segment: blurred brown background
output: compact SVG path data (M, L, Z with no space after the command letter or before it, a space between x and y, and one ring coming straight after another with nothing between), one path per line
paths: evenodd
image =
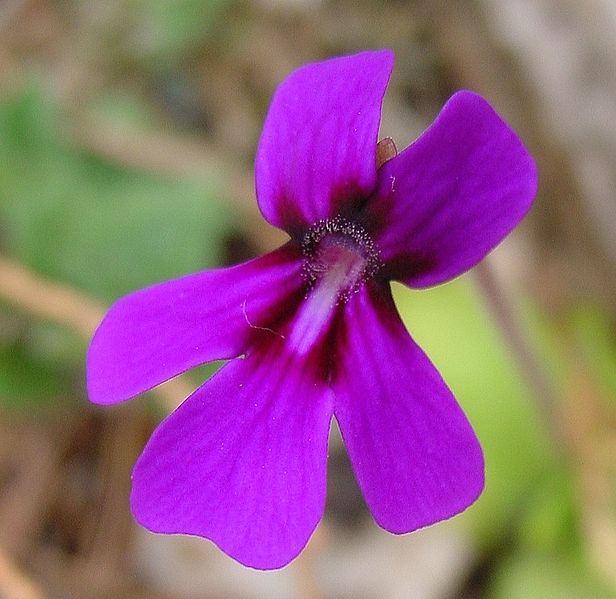
M616 3L612 0L464 0L459 2L336 0L0 0L0 599L366 598L616 598L616 48ZM530 216L475 274L430 291L414 292L396 286L397 303L412 333L436 363L472 421L486 453L487 487L479 502L458 518L408 536L394 537L378 529L365 509L335 430L331 436L327 514L302 556L280 572L262 573L240 567L205 540L151 535L134 524L127 508L131 466L155 424L213 369L188 374L131 403L104 410L87 404L83 384L83 353L106 304L134 288L195 270L236 262L273 247L285 237L261 220L254 198L251 164L263 117L276 84L296 66L322 58L377 47L392 47L397 61L384 106L381 136L392 136L401 150L421 132L455 89L469 88L483 94L520 135L538 162L541 188Z

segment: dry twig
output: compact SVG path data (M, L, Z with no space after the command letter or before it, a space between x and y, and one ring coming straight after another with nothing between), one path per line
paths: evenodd
M4 599L44 599L45 596L35 583L27 578L9 559L0 549L0 596Z

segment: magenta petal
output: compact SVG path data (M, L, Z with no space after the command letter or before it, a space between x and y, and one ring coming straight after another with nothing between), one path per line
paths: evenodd
M376 182L375 155L382 100L393 64L393 53L388 50L366 52L307 65L294 72L280 84L274 96L266 118L257 151L255 169L257 196L261 211L269 222L294 234L322 219L333 217L355 201L372 192Z
M509 233L527 212L535 195L537 180L534 162L515 134L480 96L467 91L460 91L449 100L433 124L423 135L398 156L386 163L379 172L379 189L367 207L364 221L375 229L375 237L390 276L414 287L424 287L441 283L462 273L477 263Z
M157 428L135 466L131 502L133 514L140 524L154 532L191 534L209 538L229 555L245 565L261 569L279 568L291 561L304 547L322 515L325 500L327 440L333 405L331 393L309 364L282 352L283 341L271 343L268 349L231 362L189 398Z
M213 360L235 357L244 352L256 336L270 336L276 333L254 327L274 327L295 305L294 297L301 297L301 259L296 249L287 245L267 255L231 268L201 272L163 283L132 293L113 304L95 334L87 354L87 387L90 400L95 403L108 404L125 400L158 384L192 367Z
M338 369L334 375L335 413L358 482L373 516L380 526L393 533L405 533L450 517L462 511L478 497L484 485L483 457L479 444L465 416L435 368L409 336L398 316L388 289L364 287L348 304L338 339Z

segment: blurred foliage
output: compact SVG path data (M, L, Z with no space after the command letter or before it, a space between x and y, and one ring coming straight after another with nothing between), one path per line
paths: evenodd
M24 412L35 407L42 407L52 398L60 397L65 387L63 378L59 370L48 363L48 361L32 354L27 345L19 341L8 344L4 340L0 345L0 407L6 407L16 409Z
M19 94L0 105L0 157L5 167L0 175L3 192L0 216L4 232L2 243L7 252L44 275L73 285L106 301L110 301L131 290L157 281L215 265L220 262L220 242L229 228L230 219L221 202L217 201L214 190L200 182L182 181L130 171L79 151L65 141L53 104L34 87Z
M511 359L465 278L431 290L414 292L399 289L396 294L397 303L410 332L435 364L463 407L481 442L486 460L486 488L475 508L470 509L465 516L471 520L483 543L495 543L494 535L502 535L512 517L520 508L527 494L535 488L542 472L552 465L553 458L537 413Z
M200 181L180 180L133 171L104 161L76 148L67 138L61 114L39 85L34 83L0 101L0 185L2 193L0 204L0 243L3 252L48 278L66 283L107 302L133 290L161 280L220 264L222 243L231 226L232 219L212 187ZM82 369L83 341L57 327L33 322L17 339L0 339L0 388L3 401L27 405L29 400L58 397L61 375L71 364L77 373ZM118 121L127 122L134 114L139 125L143 125L143 115L127 102L127 111Z
M471 285L471 277L464 277L448 284L418 292L411 292L399 286L395 287L396 302L410 332L435 364L461 404L481 442L486 463L486 487L478 501L459 518L474 529L478 544L489 554L500 553L508 557L497 567L491 596L498 599L537 597L610 597L608 590L593 573L585 559L578 528L580 515L573 490L572 472L557 453L530 391L521 380L516 365ZM541 349L548 364L561 364L555 339L549 335L547 323L534 311L527 316L535 334L531 341ZM609 363L609 351L613 349L605 335L597 335L598 345L585 337L600 355L605 354L605 364ZM600 327L600 319L595 315L594 321Z
M518 552L501 564L489 594L494 599L525 599L537 597L543 599L613 599L614 593L610 588L591 575L578 556L568 556L564 554L526 552Z
M136 57L150 63L154 63L157 67L174 62L188 51L192 50L213 33L214 27L223 8L229 4L229 0L135 0L131 6L131 19L132 25L128 40L129 48Z
M597 380L602 384L605 395L611 401L614 408L616 408L616 346L610 320L605 313L596 307L586 305L577 309L572 319L571 319L577 340L586 360Z

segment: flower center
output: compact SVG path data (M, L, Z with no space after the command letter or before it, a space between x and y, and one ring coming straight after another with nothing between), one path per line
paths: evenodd
M381 263L378 249L370 237L362 227L341 217L318 221L306 234L302 243L302 250L304 257L303 275L306 281L307 291L305 300L300 307L289 336L289 343L300 353L308 351L327 330L338 304L347 302L355 292L380 269Z
M318 221L305 235L302 244L302 251L305 258L303 270L309 290L316 286L329 288L334 304L348 301L352 294L357 292L363 283L371 278L381 268L381 263L378 249L363 227L338 216L332 219Z

